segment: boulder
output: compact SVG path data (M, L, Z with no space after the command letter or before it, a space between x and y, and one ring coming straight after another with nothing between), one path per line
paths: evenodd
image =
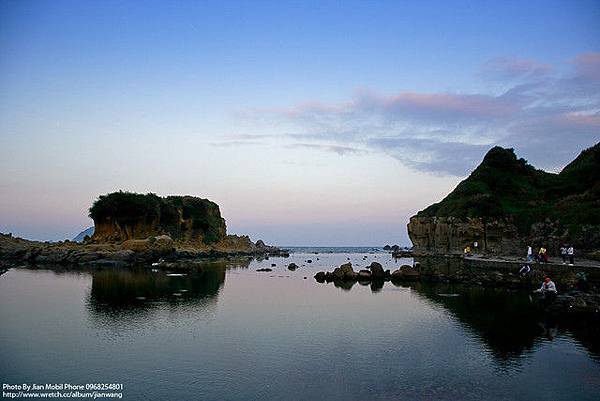
M352 279L356 277L351 263L346 263L337 268L333 270L333 276L334 280L339 280Z
M294 263L290 263L288 266L288 269L292 271L296 270L298 267L299 266Z
M369 268L371 272L371 275L373 279L384 279L385 275L385 273L381 264L377 262L372 262Z
M371 280L371 271L362 269L358 273L358 279L361 280Z
M317 281L322 283L323 282L326 280L326 273L322 271L317 273L316 273L314 277L316 280Z
M418 281L420 277L419 271L408 265L403 265L398 269L391 273L391 279L399 281Z

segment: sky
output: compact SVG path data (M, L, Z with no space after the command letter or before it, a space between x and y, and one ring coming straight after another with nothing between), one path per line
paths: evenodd
M0 231L30 239L55 240L71 238L94 223L87 216L90 205L100 194L122 190L164 195L190 194L218 202L230 233L246 234L276 245L329 246L410 244L405 228L410 216L447 195L481 160L494 145L510 147L536 167L557 173L582 150L600 141L600 1L411 1L90 1L0 1Z

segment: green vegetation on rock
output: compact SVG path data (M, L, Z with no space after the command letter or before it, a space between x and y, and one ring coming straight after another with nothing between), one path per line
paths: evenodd
M417 214L426 217L439 216L465 218L470 217L493 218L507 218L512 220L522 234L528 233L534 223L549 220L558 222L573 235L577 235L587 226L600 226L600 143L596 145L584 151L558 174L549 173L536 169L528 164L526 160L517 158L513 149L494 147L486 155L480 165L447 196L440 202L432 205Z
M94 203L89 211L89 215L94 221L96 226L108 223L114 224L122 229L138 225L157 226L157 234L165 233L176 239L184 237L188 239L200 236L206 244L218 241L224 238L226 234L225 220L221 216L219 208L217 204L208 200L190 196L169 196L164 198L152 193L142 194L120 191L100 196Z

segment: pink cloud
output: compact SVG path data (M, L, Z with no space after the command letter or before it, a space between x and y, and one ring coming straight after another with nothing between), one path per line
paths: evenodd
M552 66L534 60L503 57L499 57L487 61L481 68L481 73L483 76L497 79L513 79L539 77L544 76L552 72Z
M573 61L575 65L577 74L580 77L588 79L596 80L600 80L600 52L590 52L588 53L583 53L576 57Z
M464 117L500 117L509 115L518 111L520 107L516 104L499 97L484 95L451 94L437 93L422 94L416 93L402 93L395 96L380 99L383 105L388 108L395 110L411 112L421 115L431 114L431 116L449 116L454 115Z
M560 116L558 120L564 126L572 128L576 127L585 129L590 128L596 128L600 131L600 113L592 114L577 112L569 112L571 113L566 113Z

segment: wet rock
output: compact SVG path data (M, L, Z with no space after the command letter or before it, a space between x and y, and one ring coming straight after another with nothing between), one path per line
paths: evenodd
M118 268L124 267L128 264L125 261L121 260L99 259L101 260L96 260L89 262L89 264L97 267Z
M332 272L334 280L351 280L357 278L356 274L353 269L351 263L346 263L337 268Z
M377 262L372 262L370 266L368 267L371 272L372 278L375 279L384 279L385 275L385 273L381 264Z
M316 280L317 281L321 283L325 282L326 278L326 272L321 271L321 272L316 273L314 277Z
M290 263L288 266L288 269L292 271L296 270L298 267L299 266L294 263Z
M369 270L363 269L358 272L358 279L361 280L371 280L371 271Z
M255 271L260 272L270 272L274 269L268 268L260 268L262 269L258 269Z
M421 278L419 272L415 269L408 265L402 265L399 269L391 273L391 279L399 281L417 281Z

